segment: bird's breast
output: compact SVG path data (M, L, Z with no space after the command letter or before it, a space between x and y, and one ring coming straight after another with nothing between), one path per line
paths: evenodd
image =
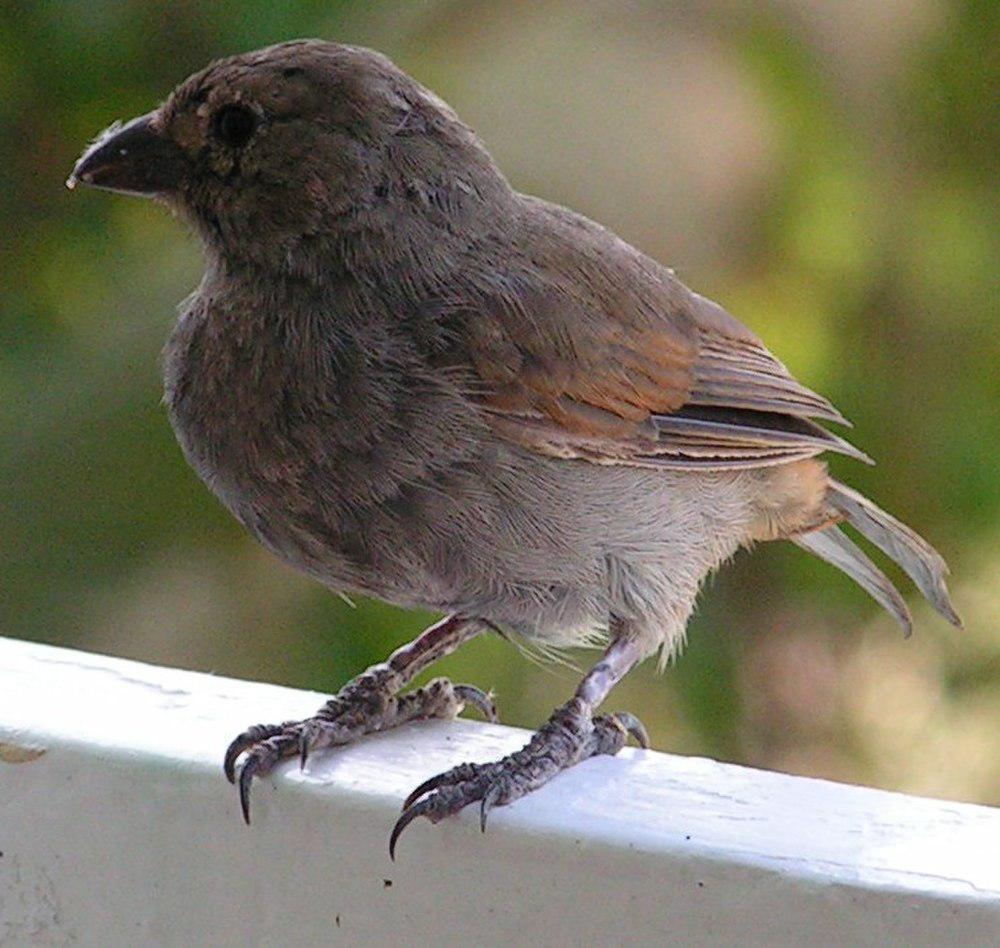
M251 499L269 478L268 470L280 461L282 397L279 375L285 375L270 339L257 338L236 320L228 320L211 313L205 303L196 299L181 317L167 345L165 356L165 398L174 430L189 462L203 479L237 516L243 501Z
M368 575L378 571L378 554L367 541L372 523L400 514L400 500L414 484L433 484L447 470L474 457L480 446L481 420L458 393L417 366L406 366L407 353L385 341L373 347L370 340L328 337L288 325L284 318L241 319L195 298L180 319L165 351L166 401L175 433L190 464L226 507L267 546L291 564L331 584L363 589L371 585Z

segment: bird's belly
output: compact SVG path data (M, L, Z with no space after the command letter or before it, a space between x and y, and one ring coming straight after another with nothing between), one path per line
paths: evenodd
M424 607L478 614L529 637L553 643L578 643L606 626L611 616L642 620L655 638L681 630L703 577L747 540L754 486L744 474L684 475L545 458L492 442L473 464L454 467L431 483L407 485L394 502L372 512L365 539L381 556L377 576L383 598Z

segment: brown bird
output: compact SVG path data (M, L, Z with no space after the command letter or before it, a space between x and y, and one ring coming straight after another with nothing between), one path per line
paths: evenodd
M422 669L487 629L548 645L606 644L603 656L523 750L492 764L463 764L418 786L407 800L390 842L418 815L437 821L478 800L483 822L492 806L510 803L590 755L617 753L630 734L646 746L645 729L632 715L596 713L612 688L635 664L658 651L663 659L677 651L702 580L740 546L786 538L844 570L910 631L909 609L893 585L837 525L845 521L902 567L937 611L958 626L945 584L946 563L922 538L853 490L831 479L816 456L826 451L865 456L817 422L846 423L830 403L795 380L755 335L722 308L688 289L668 270L586 217L513 190L474 133L442 101L375 51L312 40L287 43L216 62L185 81L155 111L103 133L84 153L67 182L157 198L192 224L206 247L205 279L184 305L166 351L166 399L177 436L190 463L231 512L272 552L331 588L444 612L449 616L350 682L309 720L250 727L225 752L225 773L237 785L248 822L250 783L279 762L417 719L452 717L471 703L493 720L493 701L480 689L439 679L408 693L400 692Z

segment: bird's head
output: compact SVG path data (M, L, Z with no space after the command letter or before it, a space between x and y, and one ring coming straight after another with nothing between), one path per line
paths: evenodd
M109 128L82 154L67 183L156 198L193 222L209 250L227 261L295 271L320 249L329 257L329 244L357 231L405 226L404 216L444 214L472 201L487 202L507 186L477 138L446 105L378 53L365 49L313 40L286 43L215 62L181 83L157 110Z

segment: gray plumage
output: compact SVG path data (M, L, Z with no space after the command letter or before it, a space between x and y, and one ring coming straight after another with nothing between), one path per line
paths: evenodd
M579 644L606 635L612 646L576 694L581 706L554 717L547 728L576 728L590 752L614 752L633 721L598 727L590 712L632 663L658 650L667 656L678 647L703 578L743 545L788 538L847 572L909 629L907 606L883 574L835 525L845 520L902 566L939 613L958 624L944 584L945 563L925 541L864 498L830 479L815 456L827 450L869 459L818 422L847 423L830 403L794 379L758 338L721 307L686 288L672 273L591 220L512 189L475 135L446 105L376 52L304 40L221 61L188 79L155 111L100 138L81 159L70 181L155 196L191 222L206 246L204 281L185 304L166 350L166 395L172 423L188 460L223 503L268 549L331 588L455 614L547 644ZM251 778L302 742L302 756L329 727L314 722L233 742L226 767L247 750ZM512 796L483 784L477 792L506 803ZM461 707L449 691L434 707Z

